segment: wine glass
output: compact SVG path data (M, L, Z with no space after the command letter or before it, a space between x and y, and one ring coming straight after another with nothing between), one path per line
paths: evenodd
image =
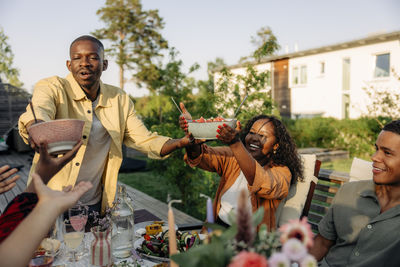
M65 220L63 223L63 236L65 245L70 249L72 253L72 257L69 257L69 261L74 262L79 260L76 254L76 248L78 248L82 241L84 237L84 227L76 223L72 224L69 220Z
M68 213L70 222L76 231L80 231L80 228L85 228L88 218L88 211L87 207L78 204L71 208L69 208Z
M70 222L76 231L80 231L82 227L84 230L82 231L85 231L85 226L87 222L88 218L88 207L82 205L78 203L78 204L68 210L68 213ZM85 247L85 243L83 241L83 249L78 253L78 257L86 254L90 251Z

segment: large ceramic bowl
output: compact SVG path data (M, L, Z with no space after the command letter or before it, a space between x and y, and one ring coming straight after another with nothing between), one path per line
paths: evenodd
M54 155L55 154L61 154L66 152L72 149L75 144L82 138L82 132L84 125L84 121L75 119L61 119L51 121L38 123L31 126L28 129L29 134L35 143L39 144L43 142L47 143L49 153Z
M225 119L224 121L202 122L188 121L188 131L197 139L204 139L209 140L216 139L217 131L219 125L223 125L224 123L228 125L233 128L236 128L236 119Z

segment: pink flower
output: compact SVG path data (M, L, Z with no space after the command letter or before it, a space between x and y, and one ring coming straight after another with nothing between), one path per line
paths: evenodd
M299 262L308 255L306 247L301 243L301 241L295 238L290 238L287 242L283 244L282 251L290 260L294 261Z
M316 259L311 255L309 254L305 256L300 263L300 267L317 267L318 265Z
M272 254L268 261L270 267L290 267L290 261L287 256L283 253L277 253L279 252Z
M235 256L231 262L228 267L266 267L268 266L267 261L267 259L263 256L259 254L252 252L243 251L241 252Z
M280 238L281 243L283 244L287 241L292 238L296 238L297 239L305 245L308 249L312 247L313 245L313 233L312 233L310 224L308 224L307 219L306 217L302 217L304 218L300 220L289 220L289 222L280 227L279 230L282 234Z

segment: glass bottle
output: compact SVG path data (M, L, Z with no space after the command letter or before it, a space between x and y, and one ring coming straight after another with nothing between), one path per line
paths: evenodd
M122 185L118 185L117 189L117 193L116 202L114 208L112 212L112 220L113 224L112 231L112 251L114 258L125 258L131 256L131 251L133 247L134 225L134 211L131 200L127 195L126 191L126 187Z

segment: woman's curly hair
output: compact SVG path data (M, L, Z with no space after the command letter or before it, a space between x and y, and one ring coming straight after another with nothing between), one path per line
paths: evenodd
M274 131L278 146L275 153L271 153L270 157L270 161L277 165L282 165L288 167L292 175L291 183L295 183L298 179L299 180L303 181L303 167L299 155L298 155L296 146L292 138L284 125L280 120L273 116L263 115L257 115L249 120L241 134L241 140L245 145L245 138L250 131L253 125L257 120L266 119L272 123L274 127Z

